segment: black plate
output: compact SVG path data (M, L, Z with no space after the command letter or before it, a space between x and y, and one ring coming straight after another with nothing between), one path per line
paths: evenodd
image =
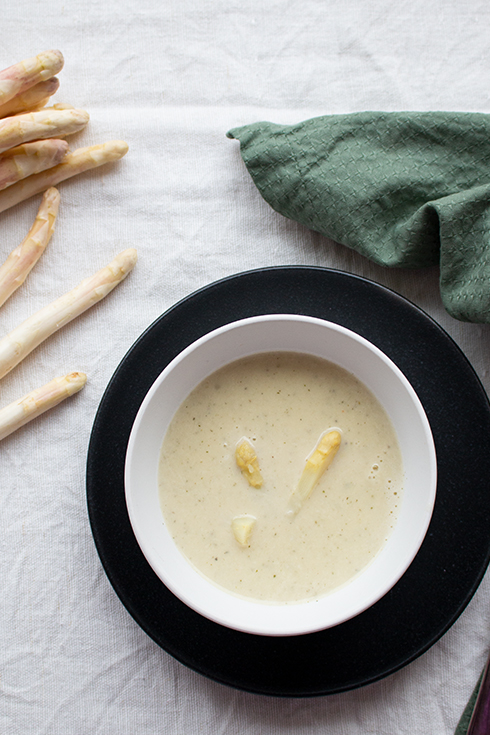
M370 281L338 271L308 267L281 267L251 271L221 280L189 296L161 316L134 344L116 371L105 392L93 426L87 462L87 501L93 535L105 572L125 607L147 634L166 651L192 669L219 682L251 692L281 696L312 696L340 692L373 682L395 672L431 647L457 619L478 587L490 560L490 412L486 394L470 364L449 336L422 311L397 294ZM126 448L132 424L143 398L161 371L181 350L208 331L238 319L266 313L297 313L328 319L361 334L389 355L410 380L425 407L435 439L439 474L437 498L429 531L415 560L397 585L372 608L340 626L310 635L281 638L262 637L233 631L207 620L184 605L160 582L141 553L131 529L125 502L123 475Z

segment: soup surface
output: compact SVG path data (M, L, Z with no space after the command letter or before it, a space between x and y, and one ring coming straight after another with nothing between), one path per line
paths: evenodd
M212 374L191 392L174 416L163 440L159 469L159 492L164 520L178 547L199 572L231 592L266 602L294 602L323 595L345 583L368 565L385 543L395 522L403 488L403 469L397 438L386 413L372 393L349 372L323 359L290 352L263 353L238 360ZM295 516L287 515L288 501L320 436L333 427L341 432L341 444L333 460ZM263 482L260 488L251 486L236 463L235 446L246 436L257 455ZM246 546L238 543L231 528L234 517L251 516L256 520Z

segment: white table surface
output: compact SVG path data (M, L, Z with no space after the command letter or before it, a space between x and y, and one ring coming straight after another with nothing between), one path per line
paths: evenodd
M60 48L66 59L56 100L89 110L92 119L71 148L122 137L130 144L129 154L119 163L60 184L61 206L56 231L48 249L26 282L0 312L3 333L104 265L119 251L135 245L140 259L134 271L108 298L52 337L2 380L2 406L54 377L76 369L88 373L88 383L81 393L5 440L0 449L0 580L0 731L14 735L134 735L321 733L327 735L442 735L452 733L483 665L490 640L490 588L488 575L458 621L425 655L387 679L355 691L321 698L279 699L237 691L207 679L180 664L148 638L124 608L104 574L90 531L85 498L85 462L91 428L100 399L112 374L138 335L170 306L198 288L227 275L262 266L294 264L329 266L365 276L406 296L433 316L463 349L487 390L490 386L490 327L458 323L444 312L439 296L437 267L421 271L388 271L276 214L260 198L239 156L238 144L225 138L228 128L264 119L286 124L322 114L369 110L461 110L490 112L489 36L490 6L482 0L435 2L280 0L164 0L88 0L84 2L19 0L3 4L1 16L0 68L50 48ZM36 198L2 214L1 260L21 241L32 223L40 199Z

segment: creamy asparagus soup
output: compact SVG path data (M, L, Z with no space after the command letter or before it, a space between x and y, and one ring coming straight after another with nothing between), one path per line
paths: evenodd
M179 548L201 574L234 593L266 602L293 602L324 595L357 575L373 559L386 542L396 519L403 486L403 469L397 438L386 413L372 393L349 372L323 359L290 352L274 352L239 359L214 373L191 392L174 416L163 440L159 469L160 500L165 523Z

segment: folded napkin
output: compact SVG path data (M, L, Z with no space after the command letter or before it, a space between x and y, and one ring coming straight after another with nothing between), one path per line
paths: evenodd
M364 112L351 114L322 116L289 126L260 122L233 129L226 135L239 141L242 158L263 198L278 212L353 249L383 266L411 268L439 264L441 296L446 309L454 317L465 321L490 322L490 115L477 113L427 112Z

